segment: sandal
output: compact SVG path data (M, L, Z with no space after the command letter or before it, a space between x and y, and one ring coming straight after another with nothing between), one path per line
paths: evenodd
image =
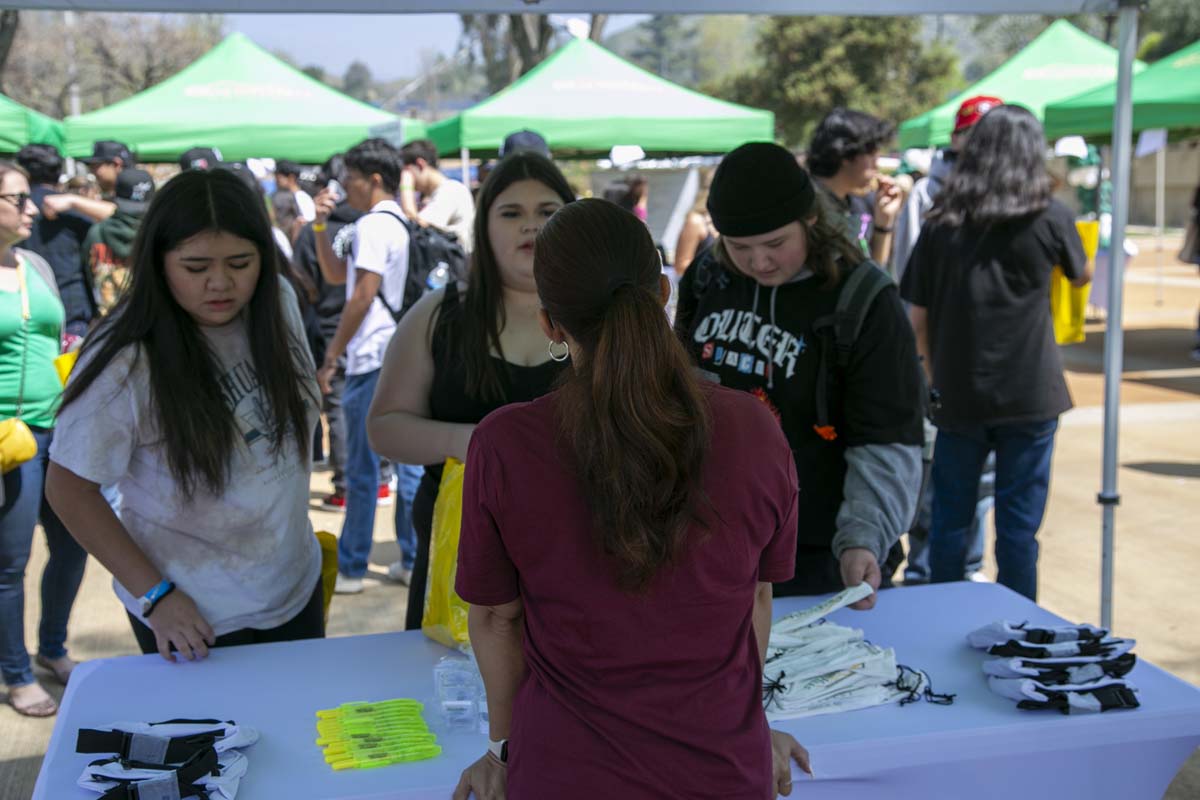
M58 703L38 683L34 683L21 686L8 688L8 702L18 714L29 717L38 718L44 718L54 716L58 710ZM17 695L34 695L33 700L19 700ZM32 688L36 686L36 691Z
M59 683L65 686L67 683L73 670L77 666L77 662L72 660L67 656L57 659L49 659L39 653L35 660L37 665L51 672Z

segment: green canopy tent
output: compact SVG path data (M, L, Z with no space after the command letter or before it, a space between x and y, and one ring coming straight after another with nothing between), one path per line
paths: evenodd
M1045 107L1049 104L1110 83L1117 79L1117 50L1078 29L1065 20L1057 20L1003 65L947 102L901 124L899 130L900 148L943 146L949 143L956 111L964 98L982 94L998 96L1004 101L1024 105L1041 119ZM1112 107L1111 101L1107 111L1111 125ZM1135 72L1143 67L1137 62Z
M624 60L589 39L574 39L509 87L455 117L430 126L429 135L441 152L478 151L493 155L508 134L527 127L542 135L556 154L604 154L617 145L639 145L647 154L723 153L747 141L774 139L774 115L770 112L729 103L675 85Z
M0 94L0 152L15 152L25 145L32 143L52 145L61 151L64 149L64 129L62 123L47 116L28 108Z
M1132 85L1133 130L1200 128L1200 40L1151 65L1134 77ZM1088 136L1108 134L1112 131L1113 119L1112 110L1116 102L1117 87L1114 82L1049 105L1045 109L1046 136L1054 138L1070 134Z
M90 154L94 140L114 139L127 143L140 159L148 161L174 160L186 150L197 146L216 147L225 159L240 160L252 157L285 158L301 162L320 162L368 137L370 128L396 121L397 117L340 93L271 55L242 34L233 34L182 71L153 87L113 105L66 121L68 154L77 157Z

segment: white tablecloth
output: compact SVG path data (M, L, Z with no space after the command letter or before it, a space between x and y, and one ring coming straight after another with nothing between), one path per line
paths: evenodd
M1023 712L988 690L979 666L984 656L966 645L965 633L998 618L1051 624L1059 619L1002 586L962 583L885 591L871 612L839 611L830 620L865 630L870 641L895 648L900 662L930 672L936 691L958 694L953 706L891 706L780 723L810 749L817 779L811 781L797 772L795 797L811 800L862 798L969 798L975 800L1102 798L1137 800L1159 798L1186 758L1200 742L1200 690L1143 661L1129 677L1140 690L1141 709L1070 718L1053 712ZM410 697L432 701L432 665L448 651L415 632L217 649L204 662L170 665L156 655L111 659L84 664L73 673L35 791L35 800L80 800L97 797L74 786L76 778L92 756L73 753L77 729L118 721L197 717L230 719L259 728L263 739L249 751L250 770L237 797L249 800L324 798L446 800L464 767L484 752L486 737L466 734L442 736L444 755L431 761L333 773L315 743L315 711L345 702ZM776 600L777 617L812 603L814 598Z

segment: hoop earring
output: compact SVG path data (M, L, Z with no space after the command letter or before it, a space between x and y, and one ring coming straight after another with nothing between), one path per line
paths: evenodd
M556 362L566 362L570 357L570 353L569 344L565 341L559 343L549 339L548 344L548 352L551 359ZM554 347L555 344L561 344L564 349L560 354L556 354Z

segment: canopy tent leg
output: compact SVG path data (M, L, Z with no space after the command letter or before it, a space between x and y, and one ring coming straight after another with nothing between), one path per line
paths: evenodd
M1165 144L1156 154L1156 189L1155 187L1157 252L1161 253L1164 249L1165 207L1165 192L1167 145ZM1158 277L1156 297L1156 305L1161 306L1164 301L1164 259L1158 257Z
M468 147L464 146L460 148L460 156L462 168L462 183L470 189L471 185L469 169L470 163L470 151Z
M1098 497L1102 510L1101 626L1111 630L1112 624L1115 508L1120 499L1117 489L1117 467L1120 393L1123 365L1123 283L1126 258L1125 237L1129 213L1133 113L1131 95L1133 63L1137 42L1138 0L1120 0L1119 23L1119 61L1117 95L1114 111L1113 142L1113 222L1110 251L1109 288L1104 357L1105 371L1105 390L1102 489Z

